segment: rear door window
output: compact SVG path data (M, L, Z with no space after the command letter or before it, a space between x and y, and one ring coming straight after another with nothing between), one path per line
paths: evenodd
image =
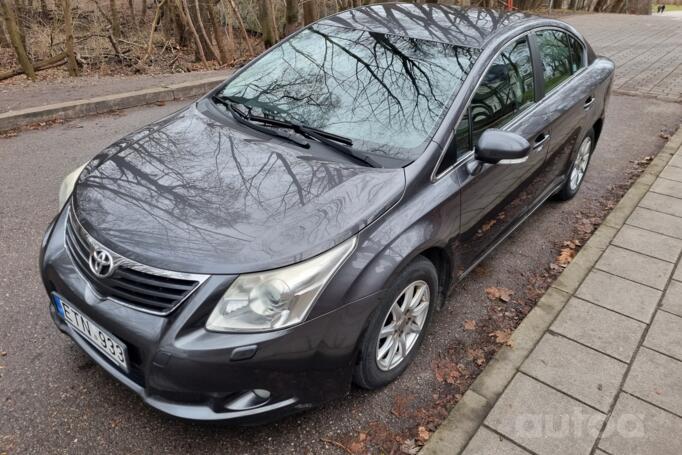
M536 32L538 46L542 65L545 88L546 94L573 74L571 62L571 47L568 34L564 32L556 30L543 30Z

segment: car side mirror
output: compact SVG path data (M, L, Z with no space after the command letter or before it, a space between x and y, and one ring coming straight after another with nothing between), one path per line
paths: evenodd
M493 164L513 164L525 162L528 158L530 150L530 144L526 139L517 134L496 129L487 129L479 138L475 147L475 158L480 161Z

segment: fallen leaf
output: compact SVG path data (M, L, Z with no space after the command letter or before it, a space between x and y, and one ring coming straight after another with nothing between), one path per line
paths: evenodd
M419 426L418 431L418 440L422 442L424 442L428 440L431 434L427 428L423 426Z
M485 223L481 226L481 230L482 232L486 232L490 230L494 224L495 225L497 222L496 218L491 220Z
M566 248L562 248L560 254L556 259L557 264L562 267L566 267L572 261L576 254L575 250L567 247Z
M487 297L491 300L500 300L506 303L510 301L511 297L514 293L512 290L505 288L490 287L485 290Z
M498 330L491 333L488 335L495 338L496 343L506 345L513 348L513 343L511 339L511 334L512 334L511 330L507 329L505 330Z
M457 380L461 375L461 373L457 365L453 362L447 359L441 359L432 362L432 366L434 370L437 380L442 383L455 384Z
M476 328L476 321L474 320L465 320L464 323L464 330L471 331L475 330Z
M467 350L467 355L469 359L475 362L478 366L482 366L484 365L486 361L485 356L482 350L478 348L471 348Z

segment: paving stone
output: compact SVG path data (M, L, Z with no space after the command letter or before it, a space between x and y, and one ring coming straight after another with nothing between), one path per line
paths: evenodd
M681 199L663 194L653 193L655 192L648 192L642 199L638 205L641 207L682 218L682 199Z
M672 262L676 262L682 249L682 240L645 230L632 226L625 225L613 239L612 244L635 251L667 261Z
M682 415L682 367L682 363L669 357L642 346L639 351L628 374L623 390L628 392L642 399L678 415Z
M678 167L671 166L667 166L660 172L660 177L673 181L682 182L682 168Z
M548 333L542 339L522 366L521 371L549 385L558 389L575 398L604 412L608 412L613 401L619 390L627 365L592 349L588 348L566 338Z
M635 320L577 298L572 298L566 305L553 324L551 330L623 361L629 362L636 349L646 325Z
M663 297L662 304L662 308L666 310L679 316L682 316L682 282L671 280L671 281ZM678 266L678 272L680 269Z
M482 426L476 433L467 446L462 455L529 455L529 453L508 440L488 429Z
M682 218L677 217L663 213L658 212L640 207L637 207L632 213L628 219L627 224L682 239Z
M678 265L675 272L673 276L673 279L677 280L682 282L682 263Z
M605 418L605 415L523 374L519 373L515 376L486 419L486 425L539 455L574 455L589 454Z
M651 188L651 191L665 195L670 196L677 198L682 198L682 182L680 182L659 177L654 183Z
M621 394L611 415L600 440L599 447L611 454L616 455L678 455L682 453L682 419L628 394Z
M658 311L648 332L645 340L644 345L682 361L682 317L661 311ZM682 383L682 376L677 379Z
M674 265L668 262L617 247L611 246L604 253L595 266L596 268L627 279L659 289L664 289L673 270Z
M650 321L662 293L656 289L604 272L594 269L587 277L578 290L576 296L646 323Z

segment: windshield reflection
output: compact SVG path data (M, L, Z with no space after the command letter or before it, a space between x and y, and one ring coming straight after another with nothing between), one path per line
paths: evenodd
M255 114L299 123L352 139L357 149L410 162L418 156L451 99L465 79L479 53L476 49L466 48L443 43L327 25L316 25L301 32L267 54L240 74L225 87L221 95L240 102Z

